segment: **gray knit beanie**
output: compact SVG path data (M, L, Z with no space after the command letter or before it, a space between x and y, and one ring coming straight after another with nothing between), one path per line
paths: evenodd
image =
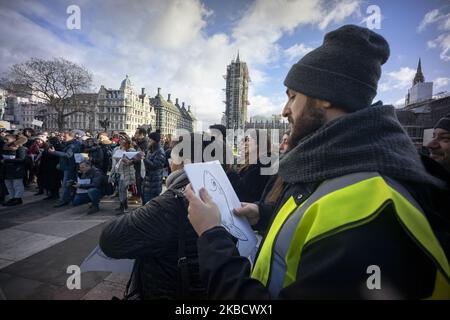
M435 128L440 128L450 132L450 113L449 113L439 120L435 126Z
M292 66L284 82L286 87L311 97L329 101L334 105L342 108L349 112L353 112L370 106L377 91L377 84L381 74L381 67L387 60L390 54L389 45L382 36L368 29L354 25L346 25L325 35L323 44L303 57L299 62Z

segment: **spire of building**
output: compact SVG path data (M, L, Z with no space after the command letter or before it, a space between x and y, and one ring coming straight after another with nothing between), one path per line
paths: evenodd
M226 100L224 101L226 105L225 112L226 127L229 129L243 129L247 121L248 93L248 85L250 81L247 65L244 61L240 61L240 51L237 52L236 60L233 60L230 65L227 66L227 73L225 77L226 81L226 86L225 90L226 94Z
M421 61L420 57L419 60L417 70L413 81L413 85L416 85L417 83L421 83L425 82L425 80L424 76L422 72Z

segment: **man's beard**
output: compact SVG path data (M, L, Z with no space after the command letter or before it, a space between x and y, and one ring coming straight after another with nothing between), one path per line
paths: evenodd
M302 139L314 132L320 128L326 123L325 114L325 110L316 107L317 100L313 98L307 97L304 110L297 118L298 119L293 119L291 130L291 133L288 139L288 151L293 149Z
M442 166L443 167L449 172L450 172L450 153L444 153L444 158L440 163Z

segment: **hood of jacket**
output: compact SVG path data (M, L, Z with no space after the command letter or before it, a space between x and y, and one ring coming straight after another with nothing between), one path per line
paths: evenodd
M289 152L280 161L279 174L287 183L307 183L318 182L352 173L374 171L391 178L428 184L439 187L444 187L443 181L429 174L422 163L420 157L408 135L402 127L397 118L394 107L388 105L384 106L380 102L369 107L341 117L329 123L303 139Z

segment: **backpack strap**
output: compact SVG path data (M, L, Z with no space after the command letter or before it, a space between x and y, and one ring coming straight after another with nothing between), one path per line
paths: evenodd
M189 297L190 278L188 260L186 252L186 236L185 232L186 228L186 222L184 213L187 211L186 205L184 201L184 197L180 191L173 190L175 194L175 198L179 201L181 209L178 215L178 258L177 263L179 278L179 286L177 289L177 294L178 298L188 299Z
M139 275L140 262L139 259L135 259L135 261L133 267L132 272L126 286L126 288L124 292L122 300L140 300L141 298L141 289Z

